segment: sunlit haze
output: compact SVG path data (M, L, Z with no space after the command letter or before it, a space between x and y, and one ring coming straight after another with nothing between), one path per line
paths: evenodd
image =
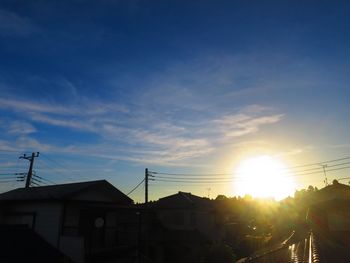
M269 156L260 156L249 159L243 161L236 170L237 181L234 182L234 188L239 195L243 196L247 194L259 198L263 197L264 198L270 197L279 200L290 195L292 196L295 190L295 184L294 179L282 162Z

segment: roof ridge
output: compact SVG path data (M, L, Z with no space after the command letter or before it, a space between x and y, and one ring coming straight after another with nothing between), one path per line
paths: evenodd
M113 189L113 197L122 200L132 200L112 184L105 180L94 180L96 181L79 182L75 183L63 184L47 186L36 187L24 188L19 188L0 194L0 201L13 200L24 200L57 199L62 199L69 198L78 193L92 188L103 186L107 189Z
M12 190L9 191L11 191L19 189L39 189L52 187L63 186L73 185L84 184L90 184L102 182L109 182L104 179L100 180L96 180L88 181L78 182L66 183L58 184L46 185L31 187L25 188L27 187L22 187L16 188ZM5 191L4 193L6 193ZM0 194L2 194L1 192Z
M193 204L194 202L191 198L190 199L188 195L192 195L193 194L189 193L179 191L179 194Z

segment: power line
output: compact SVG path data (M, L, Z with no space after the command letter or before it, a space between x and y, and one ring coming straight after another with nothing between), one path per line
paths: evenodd
M0 176L7 175L24 175L27 173L1 173Z
M50 180L37 175L34 175L34 177L38 178L52 184L58 184L56 183L55 182Z
M0 181L4 180L13 179L19 179L16 177L2 177L0 180Z
M348 167L337 168L325 170L328 172L335 171L339 170L348 169L350 168L350 166L346 166Z
M205 184L210 183L226 183L233 182L233 180L219 181L190 181L176 180L172 180L158 179L153 180L156 181L166 182L177 183L207 183Z
M333 167L347 164L350 164L350 162L344 162L346 163L342 163L333 165L327 165L327 167Z
M49 185L41 180L37 179L33 177L33 179L32 177L33 181L37 183L41 183L45 185Z
M298 166L291 167L289 168L294 168L303 167L315 165L320 165L328 163L336 162L339 161L346 160L350 159L350 157L342 157L344 158L335 159L321 162L309 164L302 165Z
M179 176L204 176L202 177L207 176L219 176L228 175L232 175L232 173L223 173L201 174L182 173L171 173L161 172L149 171L150 174L153 174L158 175L158 174L162 175Z
M216 179L228 179L239 178L237 177L218 177L212 178L204 177L200 177L184 176L175 176L177 177L169 176L163 176L153 175L155 176L151 176L155 178L172 179L185 179L183 180L191 179L195 180Z
M41 160L41 163L48 168L54 170L56 174L58 174L65 178L66 179L68 179L68 181L73 182L75 181L69 176L58 170L59 169L61 168L51 166L48 162L46 162L43 160ZM48 158L44 156L45 159L48 160L49 160ZM68 171L68 169L66 168L62 168L64 169ZM52 161L51 162L52 164Z
M126 194L128 196L138 188L145 180L144 178L140 183L135 186L131 191Z
M55 160L49 157L45 154L43 157L47 160L59 167L64 169L65 170L69 170L68 168Z
M17 182L23 182L23 180L2 180L4 181L0 181L0 183L4 183Z
M179 178L169 177L158 179L159 176L154 176L154 181L170 182L189 183L224 183L238 181L244 181L247 179L243 178L239 178L235 177L231 178L227 178L227 180L212 178L194 178L196 179L190 178ZM287 176L285 177L290 177L307 175L318 174L323 173L322 167L321 170L316 172L303 173L291 176ZM326 171L329 172L341 170L350 168L350 166L345 166L347 167L343 167L331 169L327 169Z
M173 176L200 177L221 176L237 175L241 173L212 173L202 174L182 173L170 173L162 172L150 171L151 172L148 172L156 177L161 177L157 175L160 175ZM286 170L292 173L292 169L301 167L305 167L314 165L318 165L322 164L335 162L338 161L350 159L350 157L345 157L343 158L335 159L327 161L303 165L280 169L282 172L282 170ZM323 172L322 167L316 167L314 168L306 169L298 171L294 174L298 174L303 173L307 171L320 170L318 171ZM339 163L341 164L328 165L328 167L342 166L341 165L349 164L350 162ZM320 172L316 172L314 173L318 173Z
M33 184L35 186L40 187L40 185L35 182L31 182L31 184Z

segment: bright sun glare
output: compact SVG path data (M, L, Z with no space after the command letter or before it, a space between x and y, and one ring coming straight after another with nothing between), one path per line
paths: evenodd
M281 200L289 195L293 195L295 187L295 183L292 176L288 172L286 168L282 162L269 156L261 156L253 158L244 161L240 164L235 173L239 178L235 183L234 187L238 195L243 196L246 194L259 198L264 197L272 197L277 200Z

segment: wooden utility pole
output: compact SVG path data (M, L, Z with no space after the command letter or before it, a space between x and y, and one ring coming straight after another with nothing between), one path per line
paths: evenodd
M32 156L27 156L26 154L22 154L24 155L19 157L21 159L25 159L29 161L30 163L30 164L26 179L25 188L29 188L31 184L32 175L33 169L34 159L37 157L39 157L39 152L34 153L34 152L30 155Z

